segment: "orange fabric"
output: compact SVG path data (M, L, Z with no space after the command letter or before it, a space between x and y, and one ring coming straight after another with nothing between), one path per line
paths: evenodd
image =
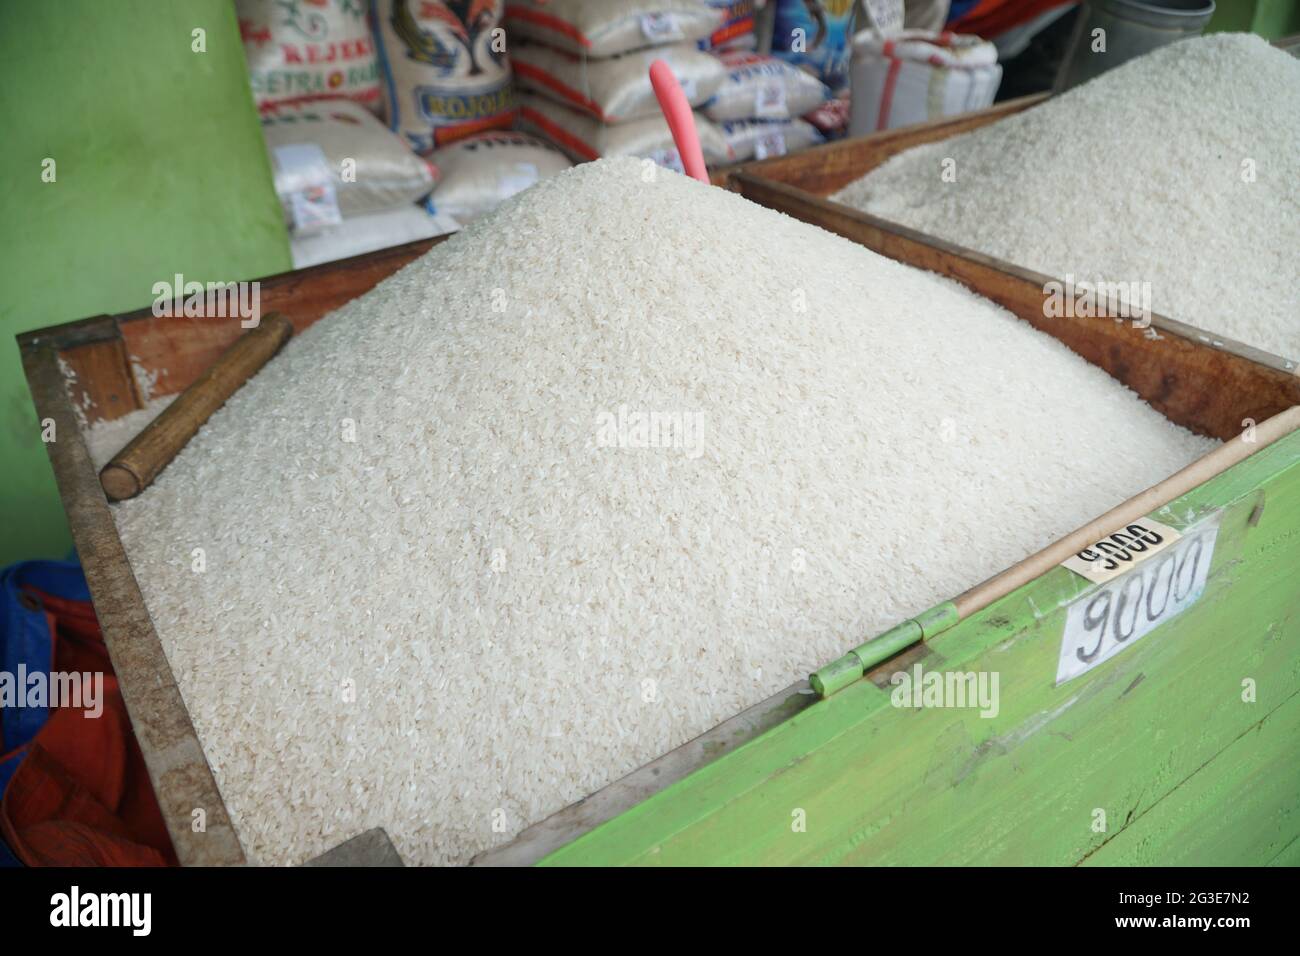
M102 714L93 720L83 709L53 708L48 721L33 740L0 801L0 830L15 856L28 866L151 866L177 864L91 604L66 600L31 589L30 593L42 602L51 633L54 671L103 674Z

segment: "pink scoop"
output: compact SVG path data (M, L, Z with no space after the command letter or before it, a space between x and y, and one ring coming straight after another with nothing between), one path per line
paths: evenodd
M654 91L662 111L668 123L673 139L687 175L701 182L708 183L708 177L690 103L668 64L660 58L650 64L649 73Z

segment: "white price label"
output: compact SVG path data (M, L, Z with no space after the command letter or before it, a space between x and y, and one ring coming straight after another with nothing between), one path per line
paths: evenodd
M762 118L777 118L784 119L788 117L788 111L786 89L785 85L779 81L762 85L756 90L755 99L755 116Z
M643 14L640 21L643 34L648 41L659 42L681 39L683 35L676 15L670 11Z
M761 160L774 156L786 155L787 149L786 142L782 131L772 131L761 135L755 141L755 158Z
M1124 573L1135 565L1153 556L1176 542L1182 536L1176 529L1148 518L1141 518L1128 524L1061 563L1067 568L1096 583L1104 583Z
M1068 608L1060 652L1056 681L1058 685L1081 675L1113 657L1196 602L1204 591L1218 534L1220 513L1184 532L1157 557L1144 561L1077 600Z
M288 192L290 214L295 234L306 235L342 223L331 167L318 144L289 144L275 147L273 153L278 175L276 184Z

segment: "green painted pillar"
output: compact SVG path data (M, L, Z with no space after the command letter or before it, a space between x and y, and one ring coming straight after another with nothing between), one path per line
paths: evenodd
M14 336L29 329L149 305L152 285L179 272L198 282L251 279L290 269L289 249L249 88L233 4L228 0L61 0L57 3L0 3L0 328L0 565L24 558L63 555L71 542L26 387ZM54 182L42 181L46 160L53 160ZM196 32L201 30L206 52L196 52Z

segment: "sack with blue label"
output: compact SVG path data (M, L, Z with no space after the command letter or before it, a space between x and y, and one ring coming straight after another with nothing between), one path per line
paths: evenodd
M771 53L786 61L799 66L815 75L836 94L848 87L852 39L855 27L856 0L775 0Z

